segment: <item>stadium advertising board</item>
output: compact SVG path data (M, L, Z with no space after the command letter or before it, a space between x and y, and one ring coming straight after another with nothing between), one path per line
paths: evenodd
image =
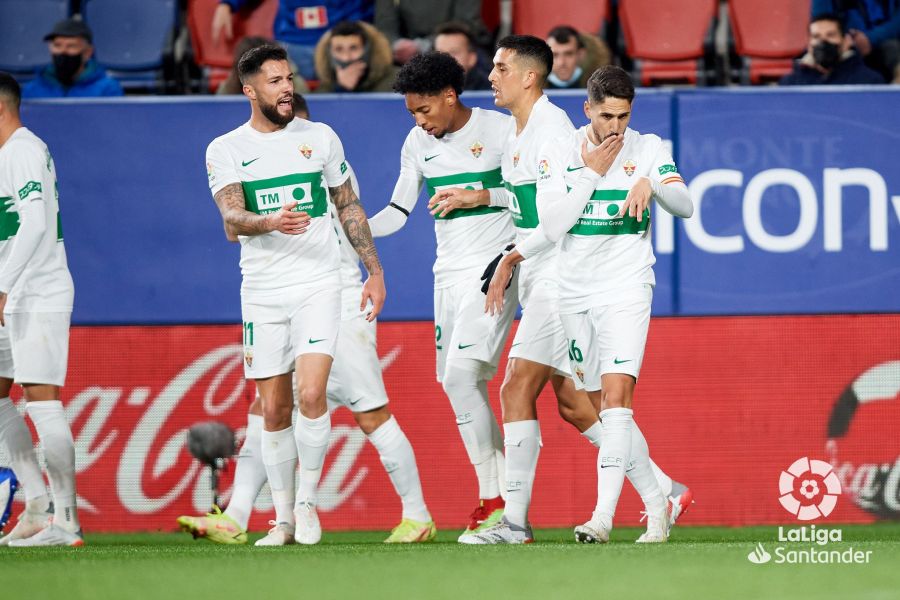
M900 420L900 368L895 345L900 316L848 316L655 318L636 399L637 418L649 442L653 458L674 478L692 487L696 501L683 524L733 525L797 523L779 501L778 475L800 455L828 462L840 480L844 498L827 518L832 523L870 522L881 518L900 519L900 455L895 426ZM86 531L174 530L176 516L206 511L211 500L208 470L192 459L186 448L186 430L196 422L220 420L242 433L253 389L243 378L240 325L151 327L74 327L70 371L63 398L75 437L80 515ZM415 449L427 503L439 528L456 529L462 527L478 491L447 400L434 378L434 330L430 323L383 323L379 325L379 349L392 408ZM400 506L376 453L344 409L335 413L331 447L321 485L320 513L325 529L389 529L399 520ZM553 398L546 392L539 401L543 442L535 486L532 519L535 526L566 526L584 521L593 507L596 488L596 451L577 432L556 416ZM619 524L637 524L641 505L628 485L616 517ZM263 492L250 528L263 531L272 515L268 493ZM227 501L233 474L233 462L223 476L221 488ZM501 372L490 385L495 401Z

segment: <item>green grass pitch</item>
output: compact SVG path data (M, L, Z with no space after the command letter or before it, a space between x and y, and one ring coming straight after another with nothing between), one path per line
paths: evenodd
M454 598L579 598L692 598L887 599L900 598L900 522L864 526L843 526L843 541L823 547L830 550L872 550L870 564L752 564L746 557L759 541L771 553L778 544L798 549L811 547L809 543L779 544L776 527L736 528L676 527L668 545L634 545L639 529L615 529L611 544L590 546L574 544L570 529L537 530L535 545L468 547L455 544L456 531L442 531L436 544L387 546L381 543L386 532L326 532L322 544L312 547L255 548L248 546L220 546L182 534L163 533L90 535L84 548L17 549L0 548L0 587L3 598L52 599L140 599L173 598L193 600L306 598L312 600L332 598Z

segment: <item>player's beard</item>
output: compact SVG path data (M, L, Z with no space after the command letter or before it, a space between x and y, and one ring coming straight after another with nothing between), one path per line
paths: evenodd
M263 115L274 124L283 127L290 123L294 119L293 104L293 99L291 99L291 111L288 115L279 114L277 102L273 104L267 104L260 100L258 104Z

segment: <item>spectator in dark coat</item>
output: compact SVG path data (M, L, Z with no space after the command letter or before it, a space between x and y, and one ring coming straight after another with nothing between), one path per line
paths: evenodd
M488 76L489 70L484 65L487 61L481 57L470 29L467 25L461 22L449 22L438 26L435 32L434 43L434 50L450 54L466 71L464 90L490 90L491 86Z

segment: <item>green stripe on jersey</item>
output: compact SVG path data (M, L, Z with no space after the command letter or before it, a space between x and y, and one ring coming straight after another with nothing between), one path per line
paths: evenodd
M536 182L528 183L520 185L513 185L507 182L504 182L506 189L513 193L514 197L510 203L510 208L515 226L519 228L532 229L537 227L539 220L536 204Z
M257 214L264 215L280 210L284 204L294 201L298 202L295 211L305 211L312 217L321 217L327 213L327 199L325 190L322 186L322 172L314 173L299 173L268 179L242 182L246 209Z
M622 207L623 201L627 198L628 190L610 189L604 189L594 191L577 223L569 230L569 234L580 235L613 235L636 234L642 233L648 229L650 220L650 214L649 209L645 209L642 220L638 222L636 218L626 215L616 218Z
M17 212L8 212L13 197L0 197L0 241L6 241L15 236L19 227L19 220Z
M449 187L462 187L466 189L481 189L498 188L503 186L501 170L498 168L490 171L466 173L427 178L426 181L429 197L433 197L438 190ZM472 208L455 210L446 216L435 216L437 220L442 220L481 215L490 214L502 211L504 207L480 206Z

